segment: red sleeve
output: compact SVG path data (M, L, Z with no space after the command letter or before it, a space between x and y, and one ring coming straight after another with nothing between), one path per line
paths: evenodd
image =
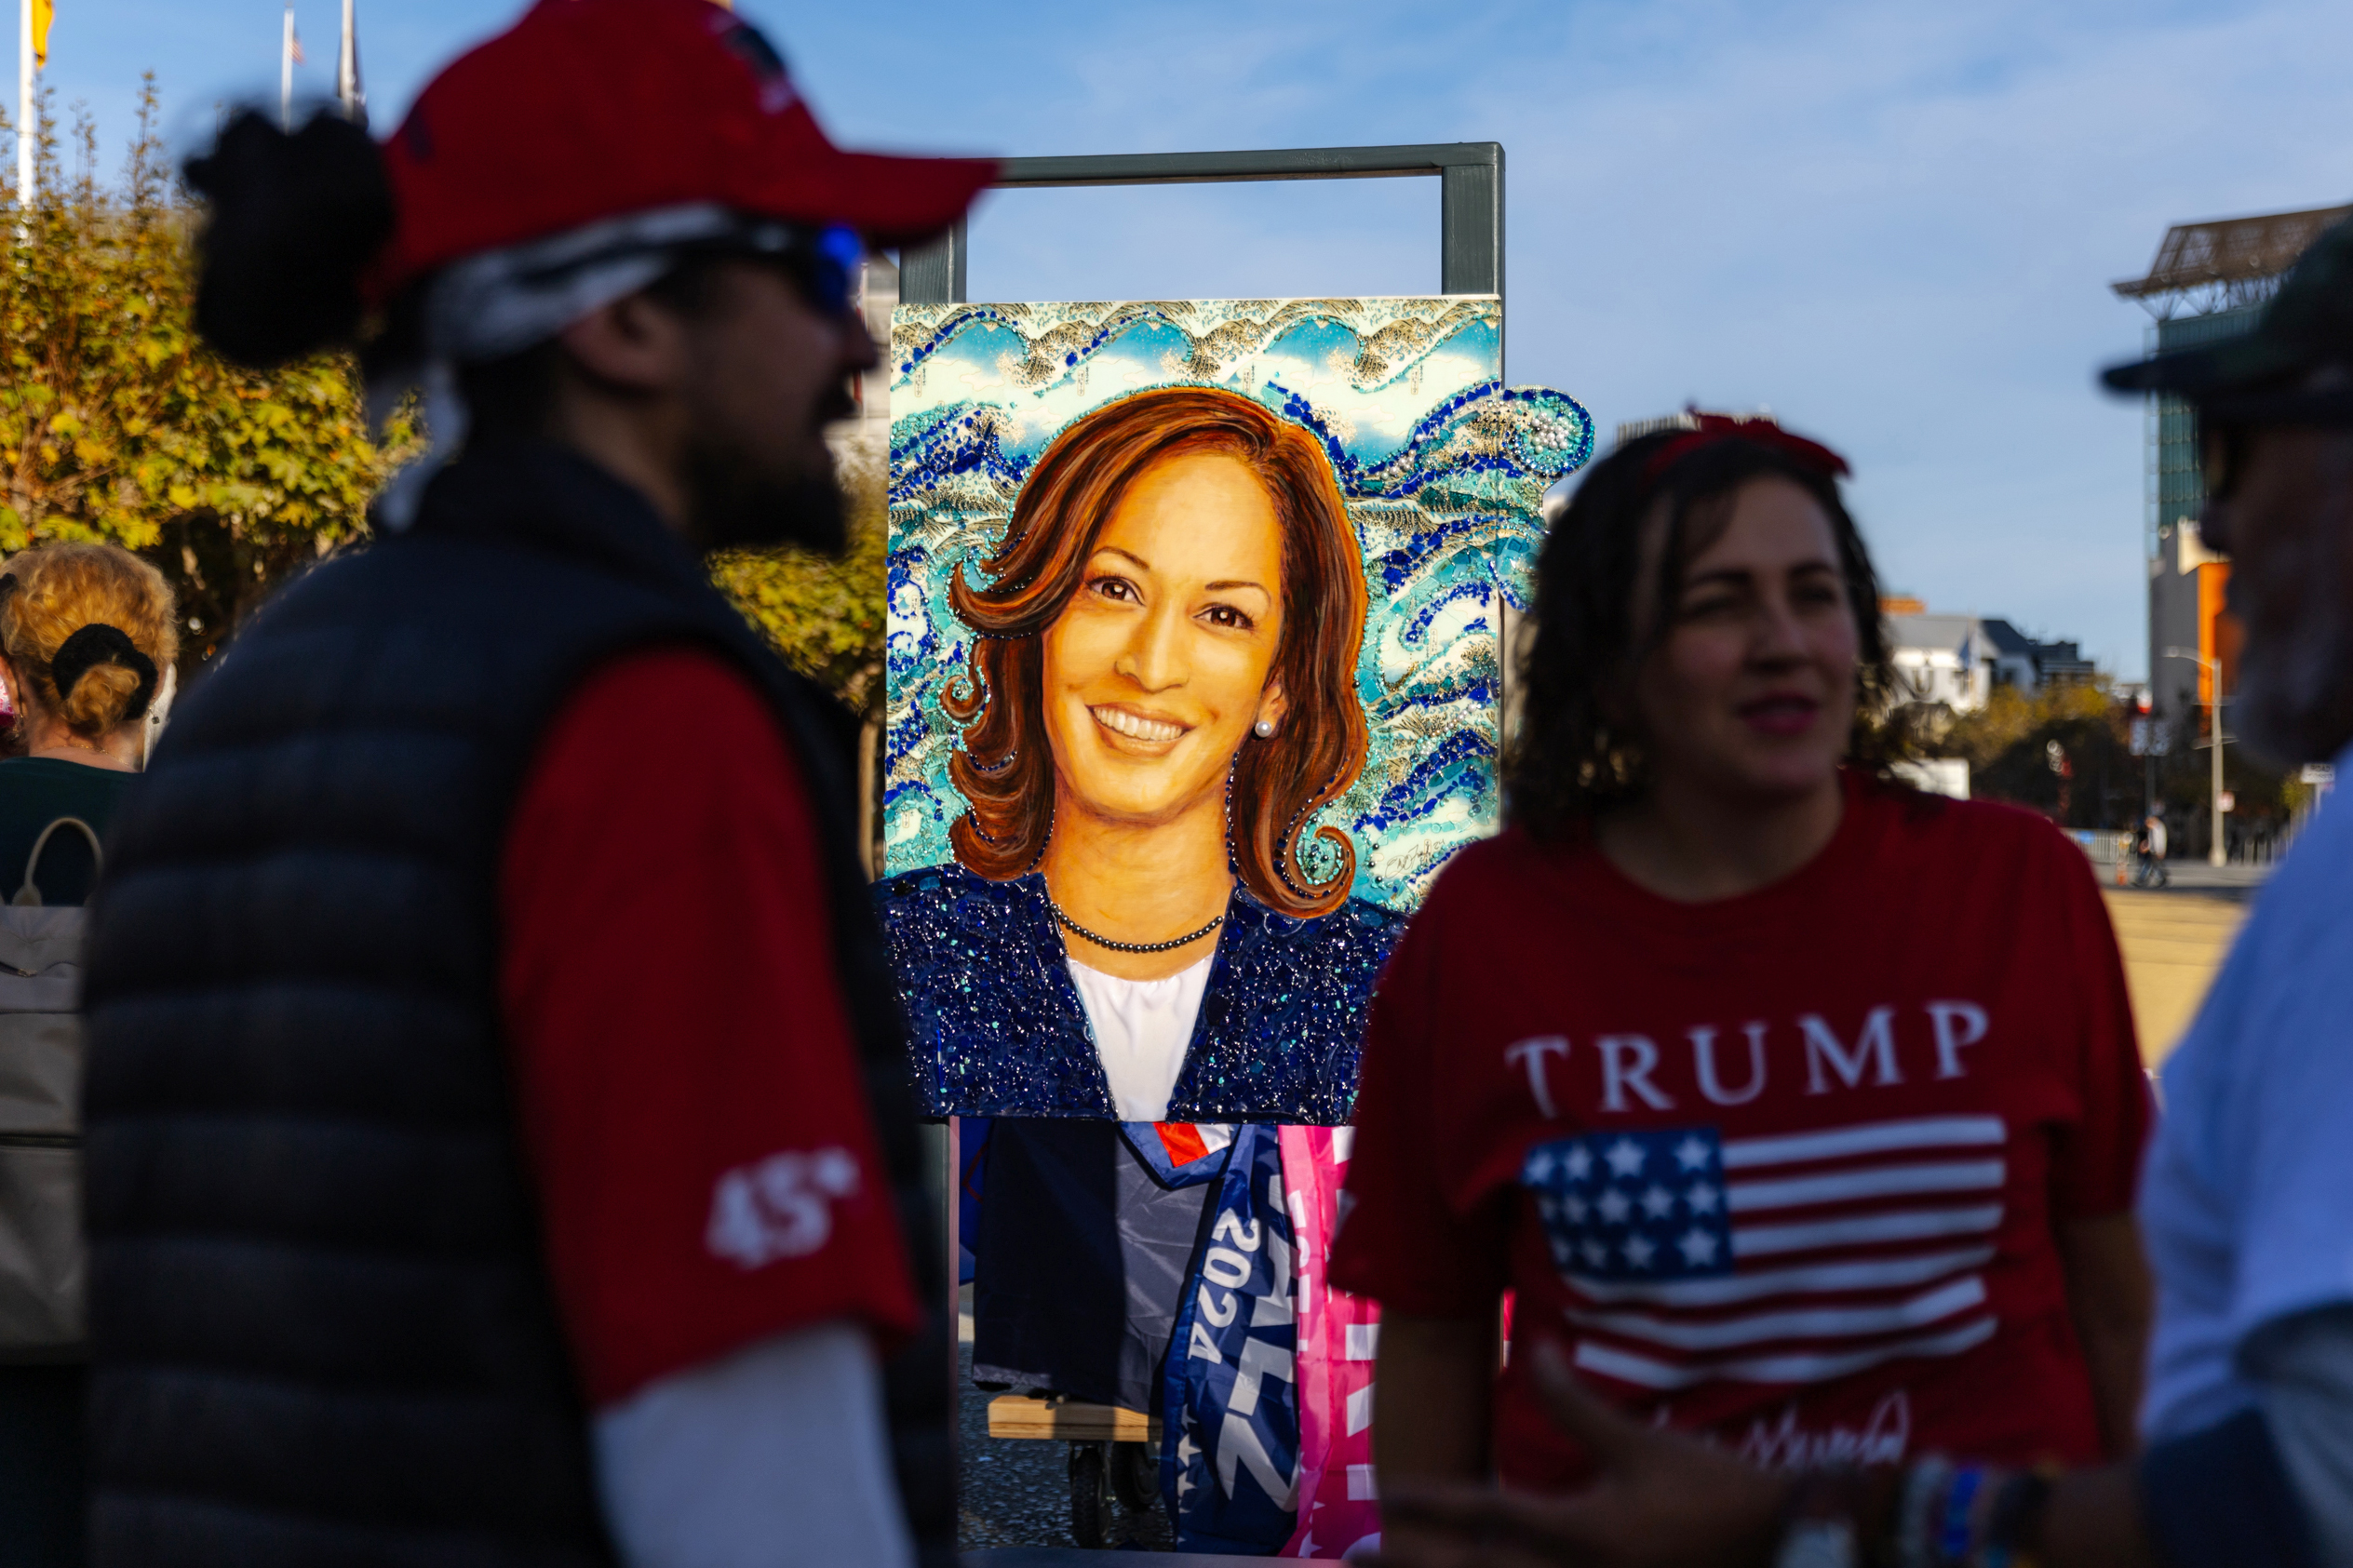
M912 1331L919 1315L836 975L818 852L800 777L773 717L748 679L712 653L671 650L629 656L597 672L566 704L544 738L522 789L502 858L503 1000L551 1276L592 1404L605 1405L660 1377L783 1332L837 1319L859 1320L887 1337Z
M2150 1094L2138 1045L2120 952L2096 878L2088 859L2075 845L2051 832L2048 851L2055 874L2054 901L2063 927L2051 950L2069 955L2056 980L2076 998L2077 1059L2071 1065L2079 1115L2056 1141L2050 1178L2052 1212L2058 1218L2091 1218L2131 1211L2151 1118Z
M1447 1107L1440 1102L1436 1057L1440 1045L1442 953L1444 879L1409 927L1381 980L1371 1009L1362 1057L1353 1148L1328 1271L1334 1286L1378 1300L1385 1309L1431 1318L1477 1318L1491 1314L1507 1281L1508 1261L1502 1214L1494 1203L1462 1214L1448 1199L1442 1173L1452 1166Z

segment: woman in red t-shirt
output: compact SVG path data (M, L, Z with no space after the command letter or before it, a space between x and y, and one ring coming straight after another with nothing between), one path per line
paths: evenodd
M1331 1280L1382 1303L1374 1430L1381 1481L1501 1475L1543 1489L1574 1481L1583 1462L1523 1385L1524 1357L1494 1377L1499 1298L1514 1293L1513 1336L1553 1338L1588 1383L1621 1408L1771 1464L1886 1463L1930 1447L1997 1460L2085 1462L2130 1445L2148 1306L2147 1278L2129 1213L2147 1108L2118 956L2089 863L2057 829L2024 811L1925 796L1891 780L1889 744L1866 720L1898 692L1867 553L1838 496L1841 459L1771 424L1701 417L1697 428L1630 441L1589 474L1544 547L1522 727L1507 768L1510 827L1459 852L1438 880L1386 972L1368 1028L1348 1207Z

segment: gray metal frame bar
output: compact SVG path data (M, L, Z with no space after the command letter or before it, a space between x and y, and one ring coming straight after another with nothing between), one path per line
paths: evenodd
M1501 295L1504 291L1504 154L1499 142L1483 141L1364 147L1030 157L1005 160L997 183L1009 189L1311 180L1435 177L1441 180L1441 293ZM967 300L969 230L963 221L929 247L910 248L901 258L900 300L908 303L956 303Z

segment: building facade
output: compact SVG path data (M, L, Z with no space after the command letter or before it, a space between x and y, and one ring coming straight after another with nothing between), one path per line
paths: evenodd
M1957 715L1983 708L1995 690L2009 687L2029 696L2048 686L2090 682L2097 675L2093 663L2082 657L2077 641L2042 641L2024 636L2008 620L1958 613L1928 611L1919 599L1905 597L1882 601L1896 678L1896 704L1940 704Z
M2239 632L2225 608L2229 561L2204 547L2196 527L2204 498L2196 417L2179 398L2162 395L2151 398L2147 415L2146 456L2149 686L2156 719L2179 732L2202 730L2212 704L2227 698L2235 683ZM2288 267L2325 228L2353 213L2351 206L2174 225L2165 235L2146 276L2111 286L2118 296L2139 301L2153 315L2148 348L2159 353L2227 340L2249 331Z
M1922 612L1889 614L1890 656L1895 677L1897 704L1941 705L1958 715L1984 707L1993 688L1993 650L1982 620L1974 615Z

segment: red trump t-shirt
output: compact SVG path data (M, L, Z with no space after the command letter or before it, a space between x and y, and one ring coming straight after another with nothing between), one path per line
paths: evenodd
M1718 903L1677 904L1641 890L1587 843L1546 849L1515 830L1459 851L1435 884L1386 972L1368 1026L1352 1164L1331 1280L1404 1314L1477 1318L1515 1291L1513 1334L1554 1337L1584 1379L1640 1416L1701 1431L1763 1463L1889 1462L1930 1448L1994 1461L2092 1461L2102 1446L2087 1370L2067 1306L2054 1225L2130 1210L2148 1109L2119 958L2087 858L2043 819L2009 808L1917 796L1849 778L1842 824L1816 860L1774 886ZM1516 1356L1497 1390L1496 1456L1506 1479L1541 1488L1573 1481L1583 1461L1521 1384Z

